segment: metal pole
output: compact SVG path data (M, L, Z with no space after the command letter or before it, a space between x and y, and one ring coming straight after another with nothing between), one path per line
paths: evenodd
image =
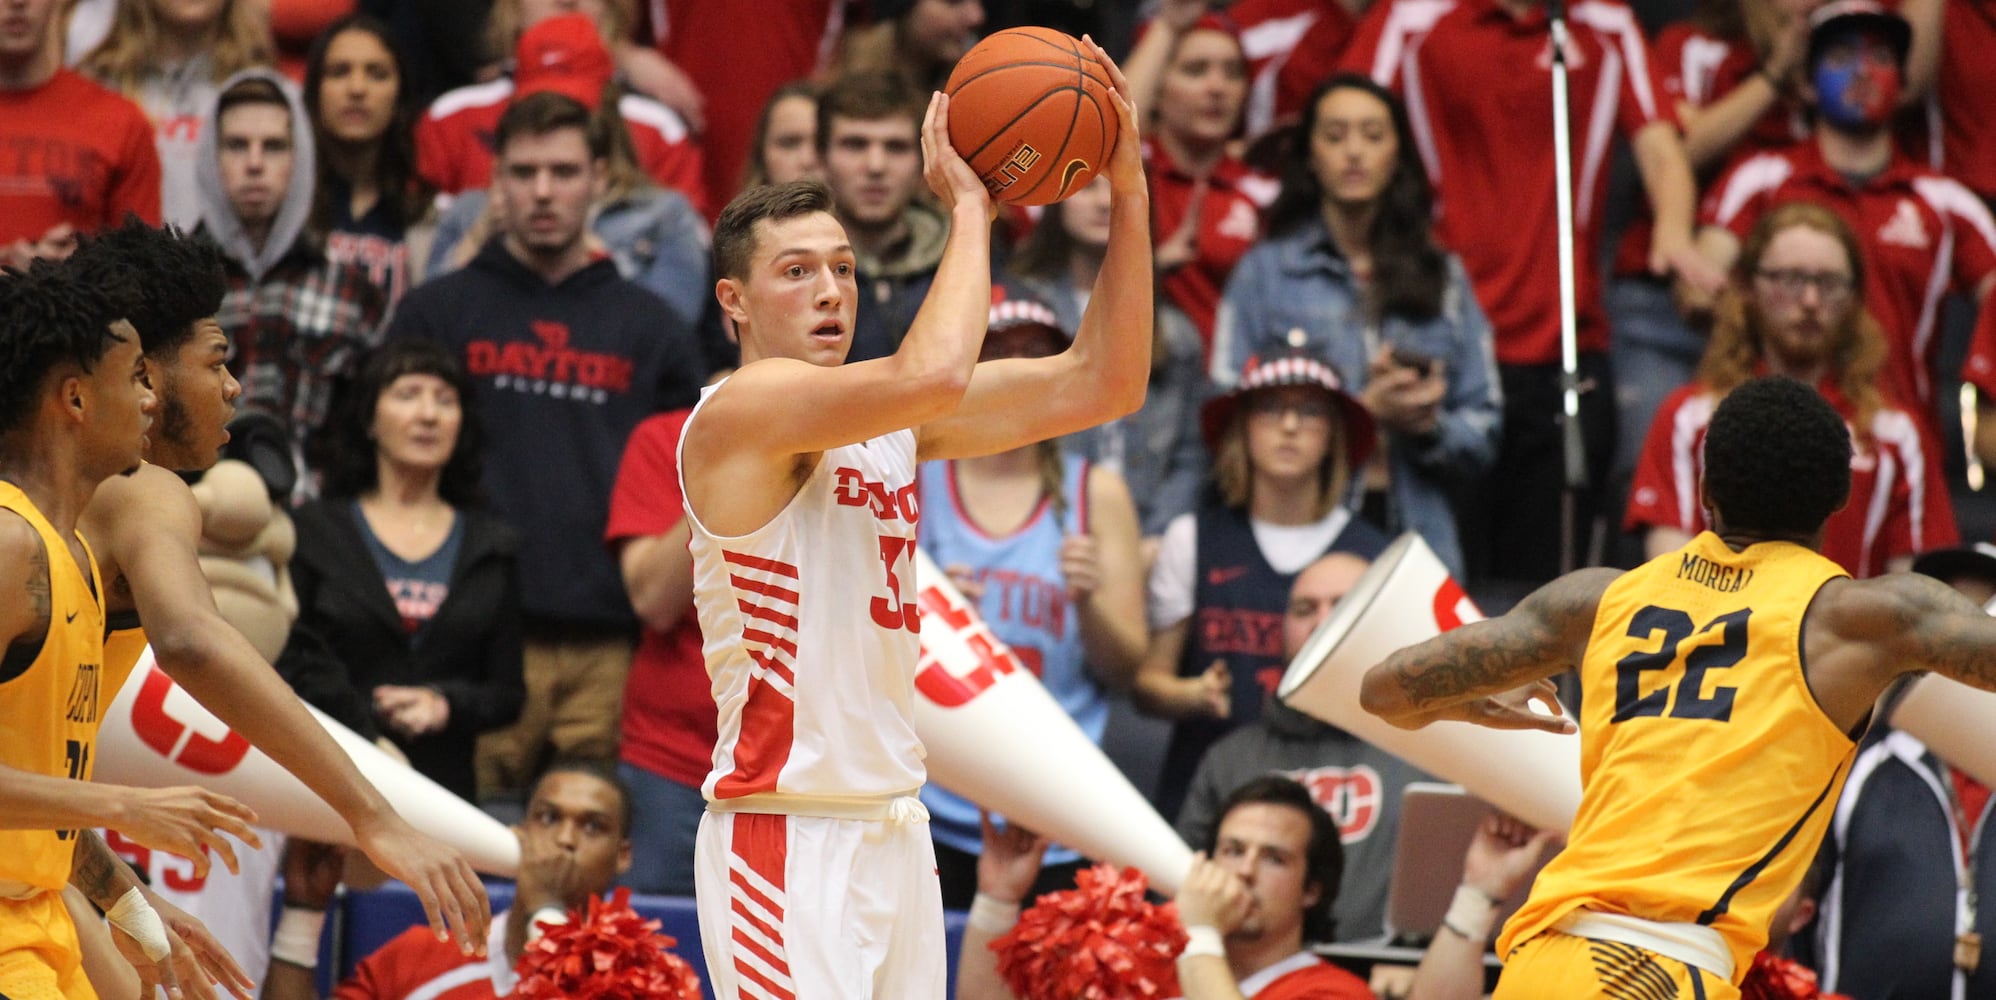
M1588 485L1588 471L1579 411L1579 382L1577 341L1575 229L1569 111L1567 50L1569 38L1564 0L1548 0L1551 52L1556 210L1558 245L1562 379L1562 430L1564 450L1564 480L1561 503L1561 573L1573 571L1580 564L1576 539L1578 493Z

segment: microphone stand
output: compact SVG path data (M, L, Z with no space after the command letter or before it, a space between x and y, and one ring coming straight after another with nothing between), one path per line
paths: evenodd
M1565 0L1548 0L1551 61L1561 337L1562 432L1564 456L1564 480L1561 498L1561 573L1579 568L1576 536L1579 494L1588 484L1588 469L1579 411L1579 382L1577 340L1575 234L1567 54L1569 38Z

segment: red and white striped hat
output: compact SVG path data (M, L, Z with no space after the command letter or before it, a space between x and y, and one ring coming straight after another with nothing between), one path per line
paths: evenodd
M1315 357L1291 355L1251 364L1233 390L1206 401L1200 412L1201 432L1209 451L1216 451L1220 441L1232 423L1238 407L1250 394L1263 389L1295 385L1320 387L1338 403L1342 411L1347 458L1352 470L1362 466L1371 454L1377 438L1376 422L1360 401L1345 390L1335 369Z

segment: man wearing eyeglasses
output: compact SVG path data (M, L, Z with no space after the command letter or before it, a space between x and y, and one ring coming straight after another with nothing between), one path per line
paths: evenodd
M1654 417L1634 478L1624 528L1643 532L1649 557L1677 549L1709 525L1709 514L1698 501L1706 428L1720 400L1735 387L1760 375L1784 375L1814 387L1849 424L1852 436L1850 500L1824 524L1821 551L1858 579L1905 567L1916 552L1956 545L1958 532L1931 437L1881 386L1879 374L1887 352L1886 339L1867 309L1867 283L1859 239L1836 211L1800 200L1774 207L1746 234L1728 286L1718 297L1713 328L1696 380L1671 395Z
M1895 147L1891 127L1904 77L1912 29L1901 15L1872 0L1834 0L1812 12L1803 93L1815 122L1812 138L1784 150L1757 154L1739 163L1707 194L1698 246L1717 266L1732 267L1750 228L1774 206L1796 199L1833 208L1857 234L1866 267L1865 295L1890 347L1881 381L1891 396L1906 404L1930 436L1938 439L1934 377L1942 299L1951 291L1968 293L1980 307L1996 282L1996 224L1987 208L1967 187L1912 160ZM1977 342L1988 345L1967 368L1967 379L1984 388L1985 398L1996 398L1996 315L1984 310Z

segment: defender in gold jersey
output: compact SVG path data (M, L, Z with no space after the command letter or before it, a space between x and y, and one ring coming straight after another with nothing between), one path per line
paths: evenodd
M1506 964L1496 995L1501 1000L1600 997L1731 998L1766 938L1769 920L1803 875L1827 824L1875 700L1902 673L1931 670L1996 691L1996 621L1937 580L1902 573L1856 582L1817 552L1823 523L1849 496L1850 430L1820 394L1788 378L1766 378L1736 387L1714 413L1706 441L1701 496L1714 529L1628 573L1598 568L1572 573L1537 590L1508 615L1464 627L1395 654L1366 674L1361 695L1364 708L1405 729L1453 719L1497 727L1569 731L1572 723L1531 708L1561 670L1579 670L1583 800L1566 848L1548 864L1497 943Z
M110 684L121 684L149 641L161 668L221 720L303 781L349 823L357 841L375 865L414 888L438 934L448 933L465 953L483 953L491 914L481 881L459 853L405 822L362 775L252 644L220 615L198 562L201 512L187 484L175 472L208 470L219 458L240 386L227 368L228 340L214 318L226 289L219 254L210 244L130 219L123 226L83 238L69 265L87 272L129 271L141 291L131 312L151 383L160 394L160 416L149 438L146 466L101 484L81 515L77 531L97 545L110 623L104 670ZM208 971L226 983L230 965L208 964Z

